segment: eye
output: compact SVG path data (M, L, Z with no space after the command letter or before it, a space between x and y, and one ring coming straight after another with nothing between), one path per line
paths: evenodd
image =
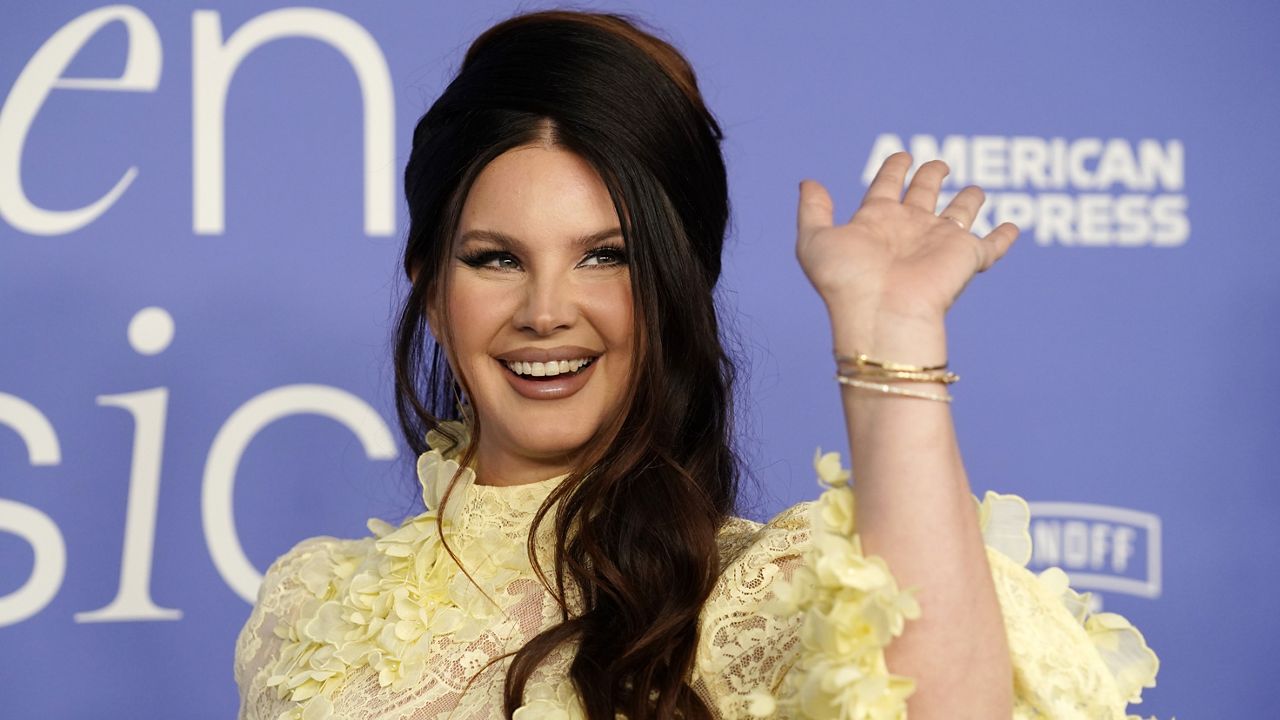
M627 259L625 251L619 247L599 247L589 252L580 263L579 267L606 267L627 265Z
M516 271L520 269L519 261L510 252L494 250L481 250L459 256L460 261L473 268L485 268L503 271Z

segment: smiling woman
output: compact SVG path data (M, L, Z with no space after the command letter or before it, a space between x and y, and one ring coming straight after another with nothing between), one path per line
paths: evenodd
M1025 502L991 493L978 505L969 490L950 417L943 315L965 285L1008 251L1018 229L1003 224L982 239L970 233L983 193L967 187L935 215L945 164L925 163L902 194L911 160L904 152L887 158L850 223L835 224L827 190L811 180L801 185L796 252L804 272L827 304L858 494L834 453L814 457L824 494L761 525L734 517L739 469L731 441L733 365L722 347L714 297L729 209L720 128L703 103L693 71L675 49L622 17L548 11L505 20L472 43L458 75L416 126L404 184L411 217L403 264L412 284L400 316L395 355L398 411L407 442L416 453L426 512L395 525L370 520L371 538L305 540L272 565L236 647L243 718L513 718L520 720L782 717L911 718L1117 718L1154 678L1157 659L1123 617L1091 614L1058 572L1036 577L1022 567L1030 553Z

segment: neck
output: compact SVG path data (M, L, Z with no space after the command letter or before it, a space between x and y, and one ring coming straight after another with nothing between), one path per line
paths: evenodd
M572 470L572 465L568 456L562 456L543 458L520 456L485 447L483 443L477 450L475 461L476 483L482 485L505 486L514 486L535 483L568 473Z

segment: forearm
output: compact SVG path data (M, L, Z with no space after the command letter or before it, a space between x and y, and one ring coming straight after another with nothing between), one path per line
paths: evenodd
M909 704L911 718L1008 718L1011 704L1011 669L1002 619L978 525L977 516L957 444L948 403L900 396L841 385L857 499L857 526L866 554L882 556L902 587L918 587L922 614L885 652L890 671L917 679L918 687ZM917 365L935 365L947 361L945 330L940 318L936 321L844 317L832 309L834 348L842 354L866 353L874 358ZM943 384L911 382L899 386L937 394L948 392Z

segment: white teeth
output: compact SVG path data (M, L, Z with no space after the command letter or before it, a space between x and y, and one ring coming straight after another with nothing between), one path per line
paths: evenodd
M595 358L584 358L580 359L542 362L506 361L507 367L513 372L519 375L536 377L551 376L567 373L576 373L591 362Z

